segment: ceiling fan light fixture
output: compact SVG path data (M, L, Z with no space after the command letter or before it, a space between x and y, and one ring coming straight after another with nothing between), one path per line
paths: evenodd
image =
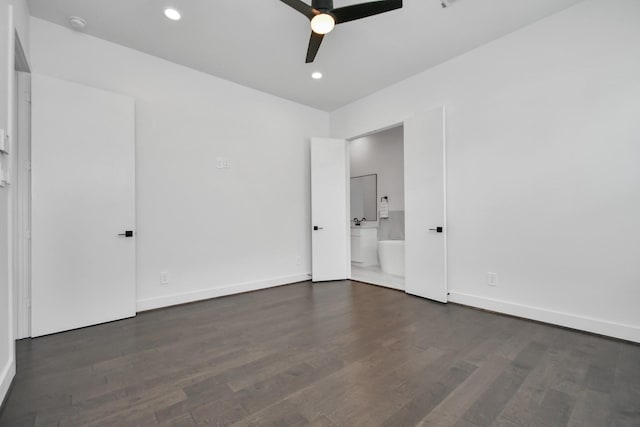
M369 17L401 8L403 4L403 0L373 0L347 6L335 8L333 6L333 0L312 0L311 5L302 0L281 0L281 1L305 16L310 22L312 31L309 41L305 63L313 63L325 35L334 29L335 25Z
M324 35L332 31L335 26L335 20L333 16L327 13L322 13L315 16L311 19L311 28L315 33Z

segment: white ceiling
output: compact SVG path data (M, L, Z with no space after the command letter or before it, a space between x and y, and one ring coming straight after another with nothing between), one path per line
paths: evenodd
M305 56L310 33L309 22L305 17L278 0L28 0L32 15L62 25L68 25L67 17L74 15L84 18L88 24L85 32L240 84L327 111L335 109L547 16L562 10L583 0L451 0L450 8L442 9L439 0L405 0L403 9L337 26L334 31L327 35L313 64L305 64ZM163 14L164 6L173 6L182 12L183 18L180 22L169 22ZM334 7L361 2L356 0L334 0ZM322 80L312 80L310 74L317 70L325 74Z

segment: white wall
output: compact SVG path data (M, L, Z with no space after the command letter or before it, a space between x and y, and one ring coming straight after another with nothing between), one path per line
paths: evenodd
M350 173L351 177L377 173L378 197L388 196L390 210L397 211L404 210L404 190L403 127L397 127L353 140L349 144L350 166Z
M640 3L636 0L589 0L331 113L331 135L348 138L399 122L415 112L443 105L447 108L448 223L450 300L633 340L640 341L640 164ZM498 273L498 287L487 287L486 272Z
M32 18L32 67L35 72L131 96L136 99L137 283L138 310L306 279L310 268L309 137L328 134L328 114L168 62L133 50ZM230 169L216 169L216 157L228 157ZM160 285L160 271L168 271L169 285Z
M15 373L15 351L14 347L15 335L15 314L16 310L14 298L15 293L14 270L15 255L13 241L13 218L14 207L13 203L14 193L12 185L0 189L0 403L4 399L6 392ZM17 30L27 56L29 52L29 34L28 10L26 1L20 0L0 0L0 128L6 130L11 139L14 143L9 156L0 155L0 160L5 168L10 165L15 172L15 156L17 152L15 148L15 115L14 106L15 102L14 85L14 34ZM14 178L16 173L11 173Z

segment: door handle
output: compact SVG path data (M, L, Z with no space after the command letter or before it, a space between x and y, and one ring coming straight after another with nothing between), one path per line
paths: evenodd
M324 227L314 226L313 229L315 231L322 230L323 228Z
M434 231L438 233L442 233L443 231L443 227L438 227L434 228L429 228L430 231Z
M133 231L131 230L127 230L123 233L118 234L118 236L131 237L133 237Z

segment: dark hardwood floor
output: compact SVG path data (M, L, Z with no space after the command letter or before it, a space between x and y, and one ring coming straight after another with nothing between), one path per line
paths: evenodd
M17 377L0 419L0 426L191 426L205 424L217 426L453 426L457 427L578 426L640 426L640 346L451 304L442 305L383 288L348 281L315 284L303 283L144 313L130 319L21 342L17 346Z

